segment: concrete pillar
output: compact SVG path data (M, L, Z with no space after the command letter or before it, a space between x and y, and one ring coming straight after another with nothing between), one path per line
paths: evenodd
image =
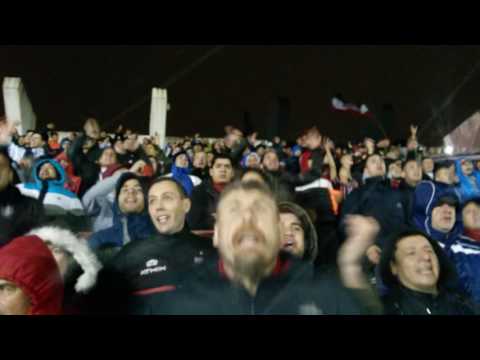
M167 111L169 108L167 101L167 89L153 88L152 90L151 107L149 128L149 132L150 136L155 136L157 133L159 136L159 146L163 149L165 145L166 133L166 127Z
M33 110L32 106L22 82L21 78L5 77L3 83L3 94L6 118L12 121L18 121L19 125L17 128L20 134L24 134L26 130L32 129L36 129L36 116Z

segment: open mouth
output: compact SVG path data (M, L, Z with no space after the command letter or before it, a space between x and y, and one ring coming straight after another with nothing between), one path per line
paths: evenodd
M293 240L290 240L286 241L283 245L283 249L288 250L292 249L294 248L294 244Z
M168 223L168 222L170 218L168 215L160 215L162 216L157 216L155 219L158 224L164 224Z

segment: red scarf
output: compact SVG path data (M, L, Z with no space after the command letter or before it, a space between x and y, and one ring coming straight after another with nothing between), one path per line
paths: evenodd
M227 185L227 183L213 183L213 187L218 193L222 193L224 189Z
M476 241L476 242L480 242L480 229L465 229L464 233L465 233L466 236Z

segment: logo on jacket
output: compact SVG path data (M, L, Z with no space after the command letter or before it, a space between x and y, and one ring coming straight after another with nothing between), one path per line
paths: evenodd
M151 259L146 262L146 267L148 268L153 267L158 265L158 260L156 259Z
M141 269L140 276L142 276L149 275L149 274L167 271L167 266L165 265L158 266L159 262L157 259L151 259L146 262L146 268L142 270Z

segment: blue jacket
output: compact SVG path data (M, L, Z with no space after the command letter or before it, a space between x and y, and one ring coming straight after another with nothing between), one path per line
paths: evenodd
M456 188L460 196L461 202L464 203L469 200L473 198L480 198L480 171L476 170L473 171L472 176L474 177L477 186L474 186L466 175L464 175L461 166L461 159L455 161L455 167L456 175L459 179L459 183Z
M455 264L460 282L461 290L471 297L475 303L480 304L480 243L464 235L462 235L452 244L448 252L449 257Z
M125 215L120 211L117 198L113 206L113 226L95 233L89 238L89 246L94 249L97 249L103 247L120 248L128 242L147 238L154 234L154 227L151 221L148 213L146 209L140 214L131 214Z
M434 205L442 196L454 194L458 198L459 196L456 190L453 186L434 181L421 181L415 189L413 209L413 224L419 229L425 232L437 241L439 242L442 247L448 247L462 231L461 215L460 211L457 211L456 218L456 222L451 232L447 234L437 231L432 228L431 218Z
M76 194L70 191L65 188L66 176L64 169L57 161L50 159L38 161L33 168L32 175L34 182L30 183L25 183L17 185L17 187L23 195L41 200L46 210L47 214L54 214L58 215L71 214L78 216L84 215L83 205ZM42 181L39 177L38 172L41 166L46 163L50 163L55 169L58 175L57 179L53 180ZM44 194L41 193L43 189Z

